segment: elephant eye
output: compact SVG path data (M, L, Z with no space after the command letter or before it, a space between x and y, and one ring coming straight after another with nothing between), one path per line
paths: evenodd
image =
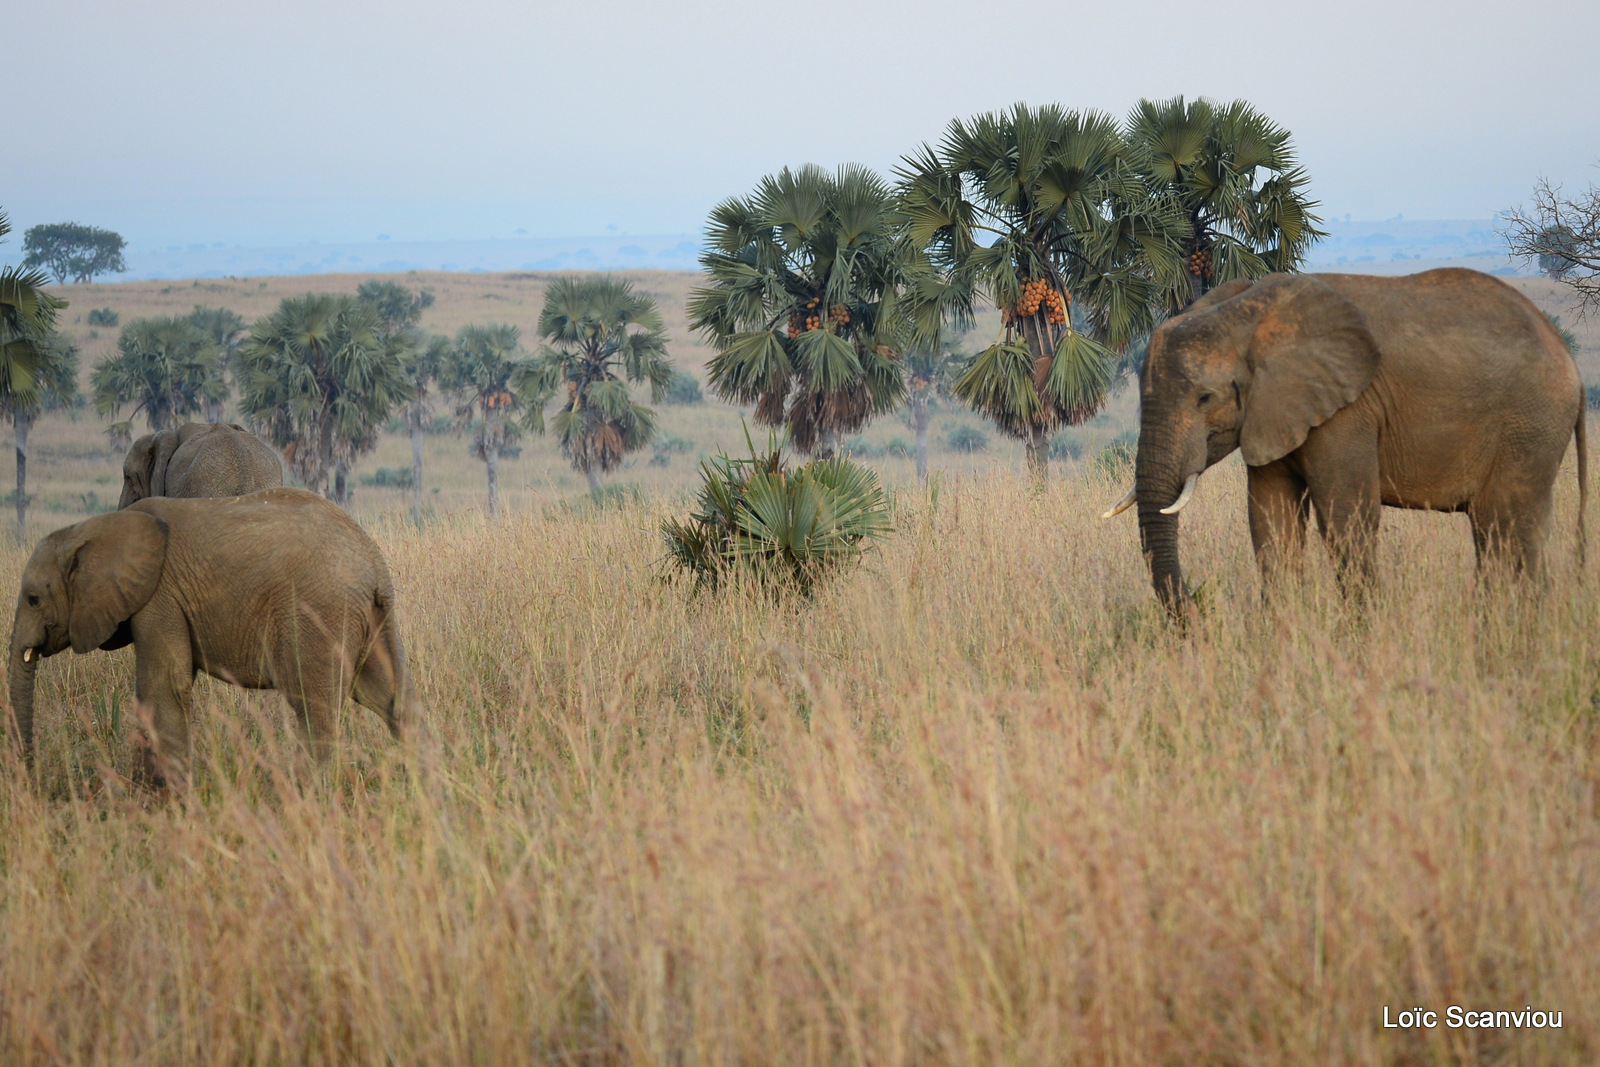
M1206 391L1199 394L1198 403L1201 406L1205 406L1211 403L1215 398L1215 394L1209 391Z
M38 595L29 593L27 596L27 602L29 606L35 607L39 605L40 599Z

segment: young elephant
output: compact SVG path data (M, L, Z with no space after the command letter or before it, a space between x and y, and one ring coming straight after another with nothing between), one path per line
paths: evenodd
M124 480L119 509L148 497L224 497L241 495L283 485L282 466L276 451L237 424L190 423L141 437L131 446L124 460Z
M147 752L140 770L152 782L186 774L189 751L188 715L192 682L198 670L245 688L280 690L297 714L302 738L319 760L328 756L334 713L348 695L384 717L394 737L402 739L417 721L416 697L408 680L388 568L377 546L340 508L305 490L278 488L226 499L153 498L54 532L42 540L25 567L16 606L8 669L12 710L25 761L32 762L33 689L38 661L70 647L76 652L135 646L137 699L153 716L155 750Z

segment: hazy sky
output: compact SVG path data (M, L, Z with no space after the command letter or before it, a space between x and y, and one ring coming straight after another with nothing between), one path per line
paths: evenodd
M886 170L922 140L936 140L949 119L1028 100L1125 115L1140 96L1245 97L1291 130L1327 217L1481 218L1524 199L1538 174L1577 185L1600 179L1600 114L1593 83L1600 14L1597 0L1390 0L1308 4L1232 0L1074 4L932 0L923 3L604 0L554 4L474 0L52 0L8 9L0 60L15 120L0 149L0 200L18 234L29 224L69 219L113 227L138 243L278 243L508 236L520 228L535 236L699 231L708 208L785 164L858 161Z

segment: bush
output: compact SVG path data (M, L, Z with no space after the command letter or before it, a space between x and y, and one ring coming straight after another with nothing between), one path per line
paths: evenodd
M1049 458L1057 460L1077 460L1081 458L1083 451L1082 441L1074 434L1069 432L1064 432L1057 435L1051 442L1049 449Z
M692 578L697 588L714 587L734 572L746 573L773 590L792 589L808 597L822 578L857 560L868 542L891 533L887 499L875 473L845 457L811 461L793 471L787 470L777 449L737 461L723 454L701 462L702 487L697 496L698 507L685 521L665 520L660 529L669 551L668 566Z
M400 468L380 468L372 474L358 476L358 483L363 486L401 488L410 488L413 484L413 470L410 466Z
M1116 438L1094 458L1094 465L1097 470L1113 478L1126 478L1127 468L1133 467L1137 449L1137 434L1132 431L1125 431Z
M885 450L875 445L863 437L857 437L845 441L841 447L841 452L845 454L863 459L873 459L881 457Z
M884 452L888 455L903 458L911 458L914 454L914 446L903 438L898 436L891 439L884 447Z
M87 319L88 325L93 326L116 327L119 323L119 316L117 312L110 308L92 309L88 312Z
M970 454L986 451L988 447L988 435L978 428L971 426L959 426L952 429L946 437L946 446L953 451Z
M1591 385L1586 387L1585 393L1587 408L1591 410L1600 410L1600 385Z
M673 370L663 402L670 404L685 405L700 404L704 402L699 381L692 374L679 370Z

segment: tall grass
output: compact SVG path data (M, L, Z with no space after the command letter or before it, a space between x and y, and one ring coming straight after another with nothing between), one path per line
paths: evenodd
M1183 519L1186 556L1208 611L1187 637L1162 623L1128 522L1094 520L1123 487L1094 476L1033 492L1019 479L945 482L935 499L901 491L894 539L807 604L734 591L702 596L659 580L661 503L450 521L417 533L397 521L375 529L396 573L408 649L428 708L429 741L403 759L370 713L351 708L339 757L320 773L302 767L282 702L205 682L197 689L195 789L185 801L156 802L128 791L131 652L53 658L40 668L40 788L0 771L0 1063L1079 1063L1096 1064L1593 1063L1600 1054L1600 833L1596 805L1600 606L1574 569L1572 476L1563 475L1546 589L1478 588L1463 517L1385 513L1381 589L1359 610L1342 602L1317 552L1302 586L1263 608L1244 527L1243 474L1233 464L1208 477ZM1382 1010L1450 1006L1562 1010L1562 1030L1384 1030ZM0 554L0 580L14 580L22 554Z

